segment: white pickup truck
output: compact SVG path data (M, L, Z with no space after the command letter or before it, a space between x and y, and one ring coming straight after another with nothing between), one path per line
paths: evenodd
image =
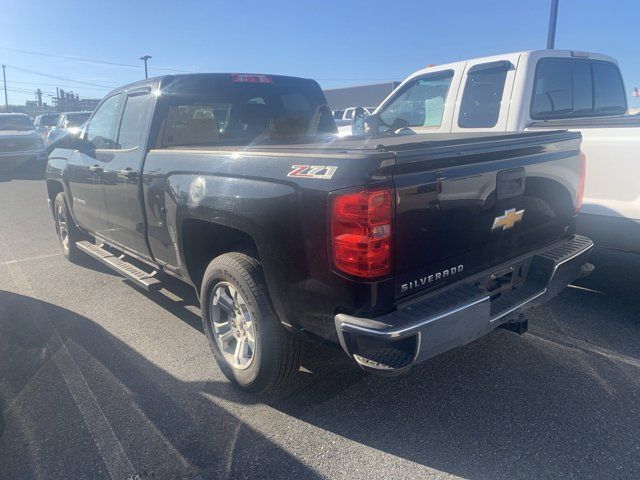
M582 150L586 157L587 172L583 206L578 221L578 230L604 246L640 252L640 116L628 116L627 95L617 63L613 58L595 53L555 50L540 50L506 54L463 61L426 68L409 76L387 97L365 123L368 133L391 131L403 133L500 132L540 129L566 129L579 131L583 134Z

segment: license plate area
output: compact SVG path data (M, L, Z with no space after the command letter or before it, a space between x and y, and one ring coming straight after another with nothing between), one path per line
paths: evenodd
M531 264L531 258L515 263L499 270L491 273L483 277L476 282L475 286L489 293L492 300L498 297L502 294L516 289L525 283Z

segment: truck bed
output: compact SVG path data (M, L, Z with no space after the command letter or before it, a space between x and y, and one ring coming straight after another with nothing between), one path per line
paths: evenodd
M515 148L528 144L534 144L548 141L564 129L549 132L548 128L543 132L484 132L435 134L423 133L387 136L347 137L328 136L318 141L317 137L312 139L300 138L285 142L278 143L262 141L256 141L249 145L238 146L234 145L208 145L169 147L159 148L155 150L219 153L252 153L264 152L270 154L284 153L305 154L318 154L327 153L343 155L355 154L360 155L364 152L387 151L402 151L431 149L435 150L452 149L464 147L466 154L471 152L473 148L477 147L483 151L496 147Z

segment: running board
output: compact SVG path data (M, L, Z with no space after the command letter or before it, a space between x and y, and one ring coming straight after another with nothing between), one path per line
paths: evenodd
M77 248L105 265L145 290L151 292L159 290L162 282L155 277L157 272L154 271L150 273L140 269L124 260L120 257L114 255L110 252L88 241L81 241L76 243Z

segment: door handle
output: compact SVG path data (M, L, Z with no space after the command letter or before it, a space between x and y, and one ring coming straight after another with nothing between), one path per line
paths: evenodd
M103 172L103 168L100 165L96 164L89 167L89 171L92 173L101 173Z
M124 177L128 179L135 179L137 176L137 171L130 167L127 167L122 169L118 172L120 176Z

